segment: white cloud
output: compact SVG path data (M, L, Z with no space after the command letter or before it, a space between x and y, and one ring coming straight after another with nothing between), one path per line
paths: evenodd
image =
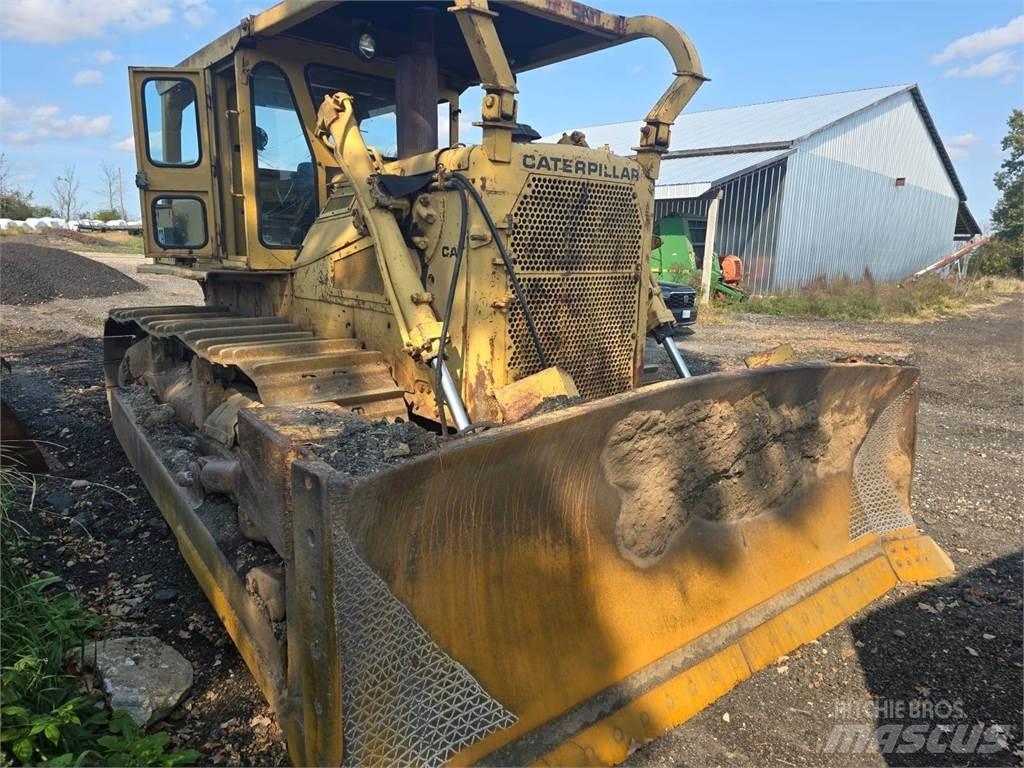
M101 84L103 81L103 74L98 70L90 69L88 70L82 70L76 73L72 79L73 86L89 86Z
M0 95L0 120L13 119L19 115L19 111L15 105L6 97Z
M1002 27L996 27L959 38L951 43L941 52L933 56L930 61L934 65L946 63L957 58L971 59L995 51L1006 48L1024 44L1024 15L1015 18Z
M101 65L110 63L116 59L115 53L108 49L95 51L93 54L94 59Z
M0 116L4 117L3 128L3 141L21 145L33 144L52 139L66 140L85 137L100 137L109 135L112 127L112 116L108 114L95 116L73 115L66 117L61 117L61 107L54 105L45 105L28 108L20 107L4 97L0 103Z
M138 31L170 23L177 18L183 18L191 27L203 26L216 15L208 0L1 0L0 5L0 37L38 43L61 44L74 39L96 38L109 33ZM111 51L98 51L94 55L99 63L109 63L114 57Z
M30 108L28 115L30 120L34 122L44 122L56 116L60 112L61 108L55 105L47 105Z
M182 4L182 13L183 17L188 24L193 27L200 27L204 26L211 21L216 14L213 9L206 0L181 0Z
M109 144L109 148L113 150L134 153L135 150L134 137L130 136L120 141Z
M977 143L977 137L972 133L968 133L955 136L944 142L945 146L950 157L957 159L965 157L969 154L970 149Z
M995 77L1009 73L1019 68L1012 53L1008 51L998 51L977 62L967 66L958 66L950 68L943 74L947 77L966 78L988 78Z

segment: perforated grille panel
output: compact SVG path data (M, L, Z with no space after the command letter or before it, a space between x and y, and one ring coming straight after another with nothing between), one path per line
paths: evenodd
M582 397L591 399L627 391L632 385L636 325L639 308L639 267L642 236L641 217L635 190L631 185L535 175L529 178L512 212L513 228L508 241L527 303L536 323L549 364L561 366L573 377ZM540 371L540 362L521 307L516 300L508 313L509 367L515 379Z
M632 384L633 337L637 296L637 279L630 275L521 276L521 281L525 297L533 315L549 365L558 365L571 374L582 397L595 398L627 390ZM540 362L520 305L516 301L509 312L509 333L514 347L510 360L511 367L525 375L540 371Z
M509 243L519 271L631 271L636 264L639 254L642 231L635 190L631 185L600 182L581 179L540 176L530 176L513 211L514 228Z
M853 508L851 513L850 534L851 541L869 533L882 534L912 525L910 510L893 477L893 470L910 472L909 461L898 445L903 423L901 416L916 388L915 384L895 398L877 418L865 438L854 459L853 482Z

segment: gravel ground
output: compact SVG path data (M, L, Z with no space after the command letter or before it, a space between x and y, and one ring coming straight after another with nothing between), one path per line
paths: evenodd
M11 305L27 305L40 304L56 298L76 299L109 296L145 289L142 285L124 273L99 262L69 251L20 242L11 242L0 245L0 303Z
M922 394L914 494L916 521L954 558L958 576L948 582L898 590L734 690L698 716L629 757L629 765L713 765L1019 765L1022 712L1021 470L1024 459L1024 418L1021 296L959 318L920 324L885 324L740 317L722 325L702 327L679 342L696 372L735 367L745 355L785 341L793 344L801 358L822 359L853 355L881 355L909 361L922 369ZM4 310L3 349L14 370L3 384L33 435L47 442L62 466L36 488L37 531L45 538L34 565L64 576L89 604L112 615L109 634L153 634L170 643L194 664L197 679L190 696L164 725L178 743L201 749L210 764L276 765L287 761L279 730L249 674L179 556L173 538L116 443L108 423L100 370L102 320L110 304L201 302L198 288L185 280L138 275L149 291L102 300L66 301ZM882 754L877 747L854 754L830 754L824 747L836 723L864 725L923 723L949 740L961 725L1003 728L990 733L1007 745L989 754ZM916 719L899 707L924 701L944 717ZM104 262L130 271L140 258L103 256ZM664 354L654 347L649 357L667 370ZM874 717L872 703L884 703L890 709Z

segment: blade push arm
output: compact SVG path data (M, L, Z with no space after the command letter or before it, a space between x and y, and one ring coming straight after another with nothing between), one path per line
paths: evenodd
M419 268L402 235L397 221L391 211L376 204L370 178L377 173L377 167L366 146L356 120L352 97L344 93L336 93L325 97L319 109L316 134L331 149L344 174L350 182L365 217L365 223L375 242L377 259L384 281L386 293L394 309L399 329L408 352L419 360L428 361L440 352L441 324L428 301L422 301L427 292L419 276Z

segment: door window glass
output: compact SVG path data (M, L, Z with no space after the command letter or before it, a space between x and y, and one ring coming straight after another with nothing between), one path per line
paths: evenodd
M196 249L204 246L207 241L207 230L203 203L196 197L157 197L153 203L154 238L160 247L171 249Z
M192 81L181 79L151 79L145 81L143 86L147 156L155 165L193 167L199 164L200 157L198 115L196 107L196 91Z
M316 215L315 176L311 150L286 77L278 67L268 63L260 63L252 72L253 134L254 141L260 240L265 246L293 248L299 246Z

